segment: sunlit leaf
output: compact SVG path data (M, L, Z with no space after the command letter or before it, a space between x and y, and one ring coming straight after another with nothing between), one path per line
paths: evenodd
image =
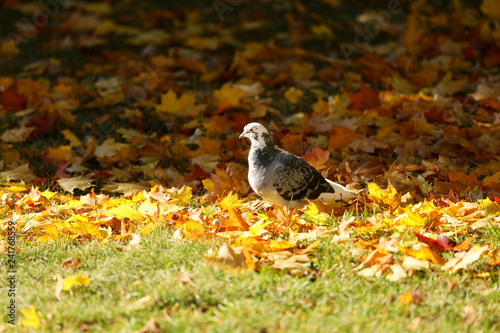
M28 309L22 308L20 310L23 316L23 318L21 321L21 325L27 327L34 329L38 329L41 327L41 323L35 308L32 304Z

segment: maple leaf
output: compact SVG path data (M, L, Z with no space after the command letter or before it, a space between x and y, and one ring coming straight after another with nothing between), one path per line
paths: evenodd
M366 88L365 84L362 82L360 86L360 91L349 96L352 102L351 109L358 110L363 110L372 108L376 107L380 105L380 101L379 99L378 92L371 89L370 87Z
M45 160L49 162L63 162L61 161L75 162L76 160L72 153L72 146L60 146L56 148L53 148L49 147L47 151L47 153L44 157Z
M100 145L95 148L94 154L100 161L110 163L119 161L123 161L132 159L133 155L130 150L130 145L123 143L116 143L114 137L106 140Z
M386 204L390 206L394 209L398 207L400 203L401 198L401 194L399 194L395 188L389 183L387 190L381 189L377 184L373 183L369 183L368 186L369 196L373 197L375 201Z
M317 147L313 147L312 151L308 154L300 157L302 158L314 167L319 170L325 169L326 167L325 163L329 160L330 156L330 151L328 150L323 150Z
M232 106L240 106L240 99L246 95L245 91L239 88L233 88L230 83L226 83L219 90L214 90L213 95L217 102L219 106L225 105Z
M426 246L420 246L420 250L414 250L408 249L401 247L399 248L402 253L406 255L408 255L420 260L429 260L436 264L440 265L444 265L444 261L441 256L430 248Z
M67 130L62 130L61 132L66 139L70 142L70 146L73 147L77 147L81 145L82 144L81 142L70 130L66 129Z
M353 141L362 137L362 134L356 132L346 127L334 127L335 133L329 137L329 147L332 149L342 149L350 145Z
M73 194L74 190L77 189L84 190L92 186L91 182L92 181L82 176L77 177L66 178L58 179L57 181L60 187L64 190Z
M16 180L19 181L23 181L27 183L29 183L35 179L37 178L33 173L33 172L29 167L29 163L26 163L12 170L0 172L0 178L6 179L8 181Z
M195 96L192 94L182 94L178 99L176 94L173 90L169 90L166 94L161 94L161 104L155 106L158 113L162 116L166 114L184 116L190 116L195 117L202 111L201 106L195 106L196 100Z
M61 300L60 296L62 291L69 291L74 285L78 285L85 286L90 284L90 277L87 275L74 275L74 276L63 279L61 275L57 274L54 278L58 281L56 283L54 295L55 295L56 299Z
M285 97L290 103L294 104L298 103L301 98L303 95L303 94L302 90L297 89L294 87L289 87L284 94Z
M21 321L21 325L27 327L35 329L39 329L41 325L41 323L36 311L35 307L33 305L29 305L29 309L23 308L20 309L22 314L24 318Z
M12 85L6 90L0 94L0 101L3 106L8 110L13 111L18 111L23 110L25 106L27 101L27 97L18 93L18 89L16 85Z
M362 151L368 153L375 153L375 149L385 149L389 148L389 145L383 142L379 142L374 140L370 138L363 137L363 138L352 141L348 146L350 148L354 151Z
M6 130L0 137L1 140L6 143L18 143L23 142L30 137L30 136L35 129L34 127L29 127L23 126L18 128Z

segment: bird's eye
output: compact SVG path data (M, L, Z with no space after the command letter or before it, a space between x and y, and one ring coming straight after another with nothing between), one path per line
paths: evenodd
M251 130L249 131L253 133L255 131L253 129L249 129Z

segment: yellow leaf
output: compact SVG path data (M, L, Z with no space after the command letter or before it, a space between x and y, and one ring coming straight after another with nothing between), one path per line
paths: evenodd
M118 207L114 207L105 213L109 216L114 216L119 219L129 218L131 220L137 220L142 221L146 218L142 215L135 209L124 203L122 205L121 203Z
M185 237L185 238L189 239L200 238L205 234L203 226L200 223L193 220L188 221L182 225L182 230Z
M184 185L179 189L172 188L174 189L169 190L169 193L171 193L172 197L176 202L178 204L187 204L191 198L192 196L192 188L188 186Z
M418 290L411 290L404 294L399 297L398 303L403 305L416 304L421 304L423 300L424 296L422 292L421 291L417 289Z
M272 222L261 219L250 227L249 228L249 236L259 236L260 232L268 225L272 223Z
M380 203L384 203L396 209L399 205L401 196L393 186L389 183L387 190L381 189L377 184L373 183L368 183L368 187L369 195L376 201Z
M394 223L401 224L407 226L425 226L427 219L421 215L418 211L413 212L410 207L406 207L404 208L400 208L401 211L405 213L394 220Z
M413 297L412 299L412 294L411 290L407 292L399 297L398 303L405 305L408 305L412 303Z
M485 210L489 213L496 213L500 212L500 204L497 203L492 201L488 198L484 199L479 199L478 201L480 205L480 207L484 207Z
M213 94L215 98L218 102L228 101L231 106L238 106L240 103L240 99L245 96L246 92L241 89L237 88L232 88L230 83L227 83L223 85L221 89L217 90L214 91Z
M444 264L444 261L439 254L430 248L426 246L420 246L420 250L416 250L408 249L401 247L399 249L403 254L408 255L420 260L429 260L437 264L442 265Z
M49 200L55 195L58 193L56 192L51 192L51 191L47 189L48 190L44 190L46 191L40 193L42 196Z
M333 39L334 35L332 30L327 25L323 24L318 24L320 25L313 25L311 28L311 33L315 36L319 38L328 39Z
M40 328L41 324L40 320L33 305L32 306L31 304L29 309L25 309L21 308L20 310L24 317L21 322L21 325L35 329L36 329Z
M65 278L62 282L62 290L63 290L67 291L71 289L73 285L81 285L85 286L90 284L90 279L88 275L83 276L81 275L76 275L74 276Z
M62 130L61 132L65 138L66 139L70 142L70 146L72 147L76 147L81 145L81 142L70 130L66 129L67 130Z
M170 90L166 93L161 96L161 105L156 105L156 109L159 114L167 113L168 114L188 116L197 116L201 110L199 107L195 107L196 99L194 95L190 94L182 94L178 99L174 90Z
M154 223L150 223L145 226L140 228L140 233L146 235L150 233L154 230L155 226L155 224Z
M231 193L225 197L219 204L222 209L225 210L232 208L236 208L242 205L240 200L238 200L238 194L236 193Z
M65 161L72 162L76 161L72 153L72 147L70 146L65 145L54 148L49 147L45 156L45 159L49 162L58 162Z
M302 90L298 89L294 88L296 87L291 87L287 89L287 90L284 94L287 100L293 104L295 104L300 100L303 95L303 94Z
M28 190L26 187L20 186L11 186L5 189L10 192L16 192L14 193L20 192L24 192Z
M494 184L496 184L500 183L500 171L497 172L491 176L485 177L482 182L486 186Z
M210 193L214 192L215 190L215 184L213 179L206 179L202 180L203 187Z
M287 241L280 241L272 240L268 241L263 239L259 237L247 237L240 235L234 240L233 244L238 246L242 246L250 248L253 250L261 252L263 251L268 252L272 252L283 251L295 247L295 244Z
M327 114L329 111L329 106L327 102L321 98L318 98L318 101L311 106L314 112L314 113L321 114Z

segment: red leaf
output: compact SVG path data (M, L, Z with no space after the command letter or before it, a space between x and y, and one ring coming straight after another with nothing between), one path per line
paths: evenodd
M445 249L450 250L450 251L454 249L454 247L456 244L457 243L453 241L447 237L441 234L438 234L436 239L437 243L444 247Z
M4 106L7 110L14 111L19 111L24 109L27 99L27 97L19 94L17 92L17 87L16 85L12 85L4 92L0 95L0 101Z
M380 104L380 100L377 91L371 89L370 87L366 88L364 83L362 82L360 86L360 92L356 93L349 96L352 102L351 109L358 110L363 110L372 108L376 107Z
M444 247L435 240L424 236L419 234L415 232L415 234L418 240L425 243L434 248L440 251L446 251L445 247Z
M493 197L496 203L500 204L500 197L499 197L494 194L493 193Z

